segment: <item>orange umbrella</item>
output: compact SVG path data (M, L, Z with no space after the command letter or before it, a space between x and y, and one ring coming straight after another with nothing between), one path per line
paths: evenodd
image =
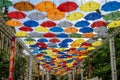
M95 34L93 33L86 33L82 35L84 38L94 38L95 36Z
M76 47L80 47L80 44L78 43L71 43L70 46L75 48Z
M5 23L9 26L13 26L12 27L18 26L22 26L22 23L20 21L13 19L11 20L9 20Z
M73 27L67 27L64 31L67 33L75 33L79 30L77 28Z
M21 11L29 11L34 9L34 5L26 1L22 1L18 2L14 4L14 8L15 8Z
M53 2L49 1L43 1L39 3L35 6L35 10L36 9L40 11L46 11L44 12L51 10L56 9L56 6Z
M47 12L47 17L52 20L60 20L64 18L65 16L65 12L61 12L57 9L50 11Z

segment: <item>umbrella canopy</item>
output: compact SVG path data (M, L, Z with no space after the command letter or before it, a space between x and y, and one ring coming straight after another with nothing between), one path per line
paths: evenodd
M30 14L29 13L28 18L29 18L33 20L41 20L45 19L46 16L44 16L46 15L40 12L34 12Z
M6 7L13 6L13 3L11 1L7 0L0 0L0 8Z
M88 51L95 50L97 48L93 47L91 47L87 48Z
M36 40L30 37L26 38L25 37L24 41L29 41L33 42L36 41Z
M68 46L68 44L66 43L59 43L58 45L62 48L67 48Z
M74 42L69 45L74 48L79 47L80 47L80 43L74 43Z
M72 39L68 38L69 39L65 39L61 42L64 43L68 43L74 41Z
M64 27L68 27L73 25L71 22L67 21L62 21L58 23L57 26Z
M69 33L74 33L78 32L78 29L74 27L67 27L64 31L64 32Z
M91 46L91 44L92 43L84 42L83 43L82 42L80 46L84 48L87 48Z
M14 12L10 12L7 14L9 18L14 19L22 19L26 17L26 14L20 11L12 11Z
M64 31L63 28L59 27L54 27L50 28L50 31L53 32L63 32Z
M81 34L77 33L72 33L71 35L70 33L70 38L81 38L83 36Z
M42 22L41 25L41 26L45 27L49 27L47 28L52 27L56 26L56 23L52 21L47 20L47 21Z
M39 3L35 6L35 9L39 11L44 11L42 12L46 11L44 12L51 10L56 9L56 6L53 2L49 1L43 1Z
M68 35L64 33L59 33L61 34L57 34L56 37L61 38L67 38L68 36Z
M82 35L84 39L85 38L94 38L96 35L93 33L86 33Z
M115 1L111 1L106 3L101 7L101 10L106 11L114 11L120 9L120 2Z
M31 27L23 26L19 28L19 30L29 32L29 31L33 31L33 29Z
M116 11L118 12L112 12L107 14L103 16L103 19L107 21L120 19L120 12Z
M46 48L47 46L45 43L41 42L37 42L36 45L37 45L41 48Z
M77 44L85 42L85 40L81 38L79 39L77 39L73 42L75 43L79 43Z
M32 32L28 34L30 38L31 37L42 37L42 34L41 34L37 32Z
M20 21L13 19L12 20L8 20L6 23L6 25L14 27L18 26L22 26L22 23Z
M23 43L30 45L34 45L36 43L33 41L26 41Z
M78 20L84 17L84 14L83 14L79 12L74 12L70 14L66 17L67 20L74 21Z
M17 31L15 35L18 37L27 37L29 35L27 33L22 31L18 31L18 33Z
M46 28L41 26L37 27L35 27L34 30L40 32L46 32L50 31Z
M79 32L86 33L93 32L93 29L89 27L83 27L85 28L81 28L79 31Z
M26 26L31 27L35 27L39 25L39 23L33 20L28 20L23 23L25 27Z
M102 16L102 15L96 12L94 12L87 14L84 18L87 20L96 20L101 18Z
M79 7L78 6L75 2L71 1L67 1L62 3L58 6L57 10L58 9L63 12L70 12L75 10Z
M34 5L29 2L25 1L21 1L19 2L18 2L14 4L14 8L15 8L21 11L29 11L34 9Z
M61 41L57 38L53 38L49 40L49 42L56 43Z
M92 23L91 26L93 28L98 27L102 27L107 25L107 23L103 21L96 21Z
M50 42L46 45L48 45L48 47L57 47L57 44L55 43Z
M51 38L56 36L56 34L48 32L48 33L43 34L44 37Z
M62 12L57 9L53 10L52 10L48 12L47 13L47 18L51 19L52 20L60 20L64 18L65 16L65 12Z
M92 1L91 2L87 2L84 4L80 6L80 10L84 11L85 12L95 11L96 10L100 8L100 4L96 2Z
M102 45L102 42L100 41L95 41L97 42L93 42L92 45L93 46L97 47Z
M108 24L108 28L115 28L120 26L120 20L116 20L118 21L113 21Z
M78 27L87 27L91 24L89 22L85 20L80 20L82 21L79 21L73 26Z
M40 42L48 42L48 40L44 38L41 38L36 41Z
M98 27L100 28L95 28L95 30L94 30L97 34L106 33L108 29L106 28L108 27Z

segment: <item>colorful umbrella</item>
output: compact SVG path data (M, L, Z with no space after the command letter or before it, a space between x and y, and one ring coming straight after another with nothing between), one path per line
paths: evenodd
M22 23L20 21L13 19L11 20L9 20L5 23L9 26L15 27L18 26L22 26Z
M41 20L45 19L46 16L44 16L46 15L40 12L34 12L30 14L29 13L28 18L29 18L33 20Z
M67 48L68 46L68 44L66 43L59 43L58 45L62 48Z
M61 12L57 9L53 10L52 10L48 12L47 13L47 18L51 19L52 20L60 20L64 18L65 16L65 12Z
M97 42L93 42L92 45L93 46L97 47L102 45L102 42L100 41L95 41Z
M64 33L59 33L61 34L57 34L56 37L61 38L67 38L68 36L68 35Z
M48 33L43 34L44 37L51 38L56 36L56 34L48 32Z
M73 42L79 44L85 42L85 40L81 38L79 39L77 39Z
M37 42L36 45L37 45L41 48L46 48L47 46L45 43L41 42Z
M113 21L111 22L107 25L109 29L110 28L115 28L120 26L120 20L116 20L118 21Z
M49 11L57 8L56 7L56 6L53 2L49 1L43 1L39 3L35 6L35 8L36 10L41 11L46 11L44 12Z
M85 38L94 38L96 35L93 33L86 33L82 35L84 39Z
M33 29L31 27L23 26L19 28L19 30L29 32L29 31L33 31Z
M14 8L15 8L21 11L29 11L34 9L34 5L29 2L25 1L21 1L19 2L18 2L14 4Z
M80 43L74 43L74 42L69 45L74 48L79 47L80 47Z
M115 1L111 1L106 3L101 7L101 10L106 11L114 11L120 9L120 2Z
M36 40L30 37L26 38L25 37L24 41L29 41L33 42L36 41Z
M103 16L101 14L94 12L87 14L84 18L87 20L96 20L101 18Z
M72 33L71 35L70 33L70 38L81 38L83 36L81 34L77 33Z
M86 27L82 28L78 31L84 33L88 33L93 32L93 29L89 27Z
M91 26L93 28L98 27L102 27L107 25L107 23L103 21L96 21L92 23Z
M13 6L13 3L11 1L7 0L0 0L0 8L6 7Z
M29 45L29 47L33 48L37 48L38 47L35 43L34 45Z
M39 25L39 23L33 20L28 20L23 23L25 27L26 26L31 27L35 27Z
M9 18L14 19L22 19L26 17L26 14L20 11L12 11L14 12L10 12L7 14Z
M57 44L55 43L50 42L46 45L48 45L48 47L57 47Z
M30 45L32 45L36 43L33 41L26 41L23 43Z
M78 20L84 17L84 14L83 14L79 12L74 12L70 14L66 17L67 20L74 21Z
M49 42L56 43L61 41L57 38L53 38L49 40Z
M84 42L83 43L82 42L80 46L84 48L87 48L91 46L91 44L92 43Z
M37 32L32 32L28 34L30 38L31 37L42 37L42 34L41 34Z
M48 40L44 38L41 38L36 41L40 42L48 42Z
M91 47L87 48L88 51L95 50L97 48L93 47Z
M97 34L106 33L108 29L106 28L108 27L98 27L100 28L96 28L95 27L94 32L96 32Z
M18 33L17 31L15 35L18 37L27 37L28 36L26 32L20 31Z
M64 27L68 27L73 25L71 22L67 21L62 21L58 23L57 26Z
M62 40L62 43L68 43L73 41L73 40L69 38L67 39Z
M35 27L34 30L40 32L46 32L50 31L46 28L41 26L37 27Z
M80 6L80 10L84 11L85 12L95 11L96 10L100 8L100 4L96 2L92 1L91 2L87 2L84 4Z
M78 27L87 27L91 24L89 22L85 20L80 20L82 21L79 21L73 26Z
M75 10L79 7L78 6L75 2L71 1L67 1L62 3L58 6L57 10L58 9L63 12L70 12Z
M59 27L53 27L49 29L51 32L63 32L64 31L63 28Z
M47 20L47 21L42 22L41 25L41 26L45 27L49 27L47 28L52 27L56 26L56 23L52 21Z
M64 31L64 32L69 33L74 33L78 32L78 29L74 27L67 27Z

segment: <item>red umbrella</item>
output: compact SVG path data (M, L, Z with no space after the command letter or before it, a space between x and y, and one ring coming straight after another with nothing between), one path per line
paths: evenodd
M103 21L96 21L92 23L91 26L92 28L105 26L107 25L107 23Z
M41 48L46 48L47 46L45 43L41 42L37 42L36 45L37 45Z
M50 28L48 27L53 27L57 24L55 22L47 20L48 21L43 21L45 22L41 23L41 26L46 27Z
M40 53L36 55L36 57L40 57L44 55L41 53Z
M81 42L81 47L85 47L86 48L91 46L91 43L83 42L82 44Z
M56 38L52 38L54 39L50 39L49 41L55 43L60 42L60 40Z
M42 35L45 37L50 38L57 36L53 33L49 32Z
M10 12L7 14L9 18L18 19L22 19L26 17L26 14L20 11L12 11L14 12Z
M63 3L59 5L57 9L58 9L63 12L69 12L77 9L78 7L78 6L75 2L71 1L66 1L68 2L63 2Z
M25 32L29 31L33 31L33 29L31 27L23 26L18 29L22 31L27 31Z

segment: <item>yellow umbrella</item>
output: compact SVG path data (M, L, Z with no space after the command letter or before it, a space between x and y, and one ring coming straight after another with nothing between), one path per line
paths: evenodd
M84 58L82 59L89 57L87 55L83 55L78 58Z
M80 10L84 11L85 12L95 11L96 10L100 8L100 4L96 2L92 1L90 2L88 2L80 6Z
M120 27L120 20L116 21L113 21L108 24L108 28L113 28Z
M80 43L74 43L74 42L69 45L74 48L76 47L80 47Z
M65 18L68 20L73 21L78 20L84 17L84 14L83 14L79 12L74 12L70 14Z
M22 26L22 23L19 21L15 19L11 19L13 20L8 20L6 23L6 25L14 27L17 26Z
M78 43L79 44L85 42L85 40L81 38L76 40L75 39L74 43Z
M74 33L78 32L78 29L74 27L67 27L64 31L64 32L69 33Z
M95 50L97 48L93 47L91 47L87 48L88 51Z
M67 49L65 48L58 48L59 51L63 51Z
M26 44L33 45L36 43L33 41L25 41L24 43Z
M100 41L95 41L97 42L93 42L92 45L93 46L97 47L102 45L102 42Z
M27 37L29 35L25 32L21 31L18 32L17 31L15 35L18 37Z
M46 32L50 31L46 28L41 26L39 27L34 28L35 31L42 32Z

